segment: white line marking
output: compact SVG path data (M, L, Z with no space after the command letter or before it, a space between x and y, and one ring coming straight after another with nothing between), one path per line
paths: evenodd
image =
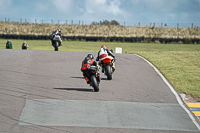
M167 80L160 72L153 64L141 56L136 54L133 54L141 58L145 61L151 66L153 67L155 71L159 74L162 79L167 85L175 96L179 104L187 113L193 122L200 131L200 126L195 119L191 113L184 105L182 101L179 96L175 90Z

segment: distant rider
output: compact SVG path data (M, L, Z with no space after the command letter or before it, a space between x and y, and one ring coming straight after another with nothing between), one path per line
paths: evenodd
M88 54L82 62L81 70L83 73L83 75L87 83L88 84L89 84L89 80L87 76L87 71L88 69L91 65L96 66L97 64L95 60L94 59L93 55L92 54Z
M22 44L22 49L27 49L28 47L28 45L25 40Z
M110 51L110 49L109 51L105 45L102 45L100 51L98 53L98 57L97 55L96 61L97 61L101 60L99 59L101 55L101 53L103 53L107 52L108 55L113 57L115 61L115 57L112 52L113 50ZM99 64L102 68L102 73L104 73L104 69L102 65L103 63L102 59L99 63ZM113 73L115 71L115 67L114 62L112 67L113 69Z
M7 40L6 47L6 49L12 49L12 44L10 40Z
M51 36L51 40L52 44L53 47L53 41L54 43L53 38L56 36L54 35L59 35L61 38L62 41L61 31L62 30L58 29L54 31L53 32ZM61 46L62 46L61 42L60 45Z

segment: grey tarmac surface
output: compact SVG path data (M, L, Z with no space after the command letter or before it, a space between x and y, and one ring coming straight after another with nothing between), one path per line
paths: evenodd
M114 73L112 81L107 81L105 76L101 73L100 92L93 92L93 88L86 84L80 71L81 62L88 53L74 52L34 51L11 50L0 49L0 132L19 133L33 133L38 132L43 133L90 132L96 132L100 133L109 132L123 132L146 133L152 132L157 133L186 133L200 132L186 112L178 103L175 96L161 78L149 64L142 59L135 55L127 54L116 54L116 72ZM98 53L91 53L96 57Z

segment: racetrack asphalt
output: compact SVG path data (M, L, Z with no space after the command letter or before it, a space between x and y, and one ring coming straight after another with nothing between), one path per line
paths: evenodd
M106 76L101 73L100 92L94 92L92 87L86 84L80 71L81 63L84 58L88 53L80 52L75 52L20 50L14 50L0 49L0 111L0 132L10 132L19 133L24 132L28 133L37 132L43 133L50 132L62 133L71 132L96 132L100 133L107 132L123 132L146 133L152 132L159 133L174 133L199 132L198 126L188 113L180 104L177 98L153 67L143 59L133 54L116 54L116 70L111 81L106 80ZM91 53L96 57L98 53Z

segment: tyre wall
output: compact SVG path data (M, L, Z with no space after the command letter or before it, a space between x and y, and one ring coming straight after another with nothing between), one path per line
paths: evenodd
M152 43L150 42L157 43L179 43L196 44L200 44L200 39L183 39L165 38L153 38L135 37L94 37L76 36L62 36L63 38L63 40L78 41L92 41L96 42L96 41L113 42L139 42ZM16 35L4 34L0 34L0 38L7 39L15 39L32 40L50 40L50 36L40 35Z

